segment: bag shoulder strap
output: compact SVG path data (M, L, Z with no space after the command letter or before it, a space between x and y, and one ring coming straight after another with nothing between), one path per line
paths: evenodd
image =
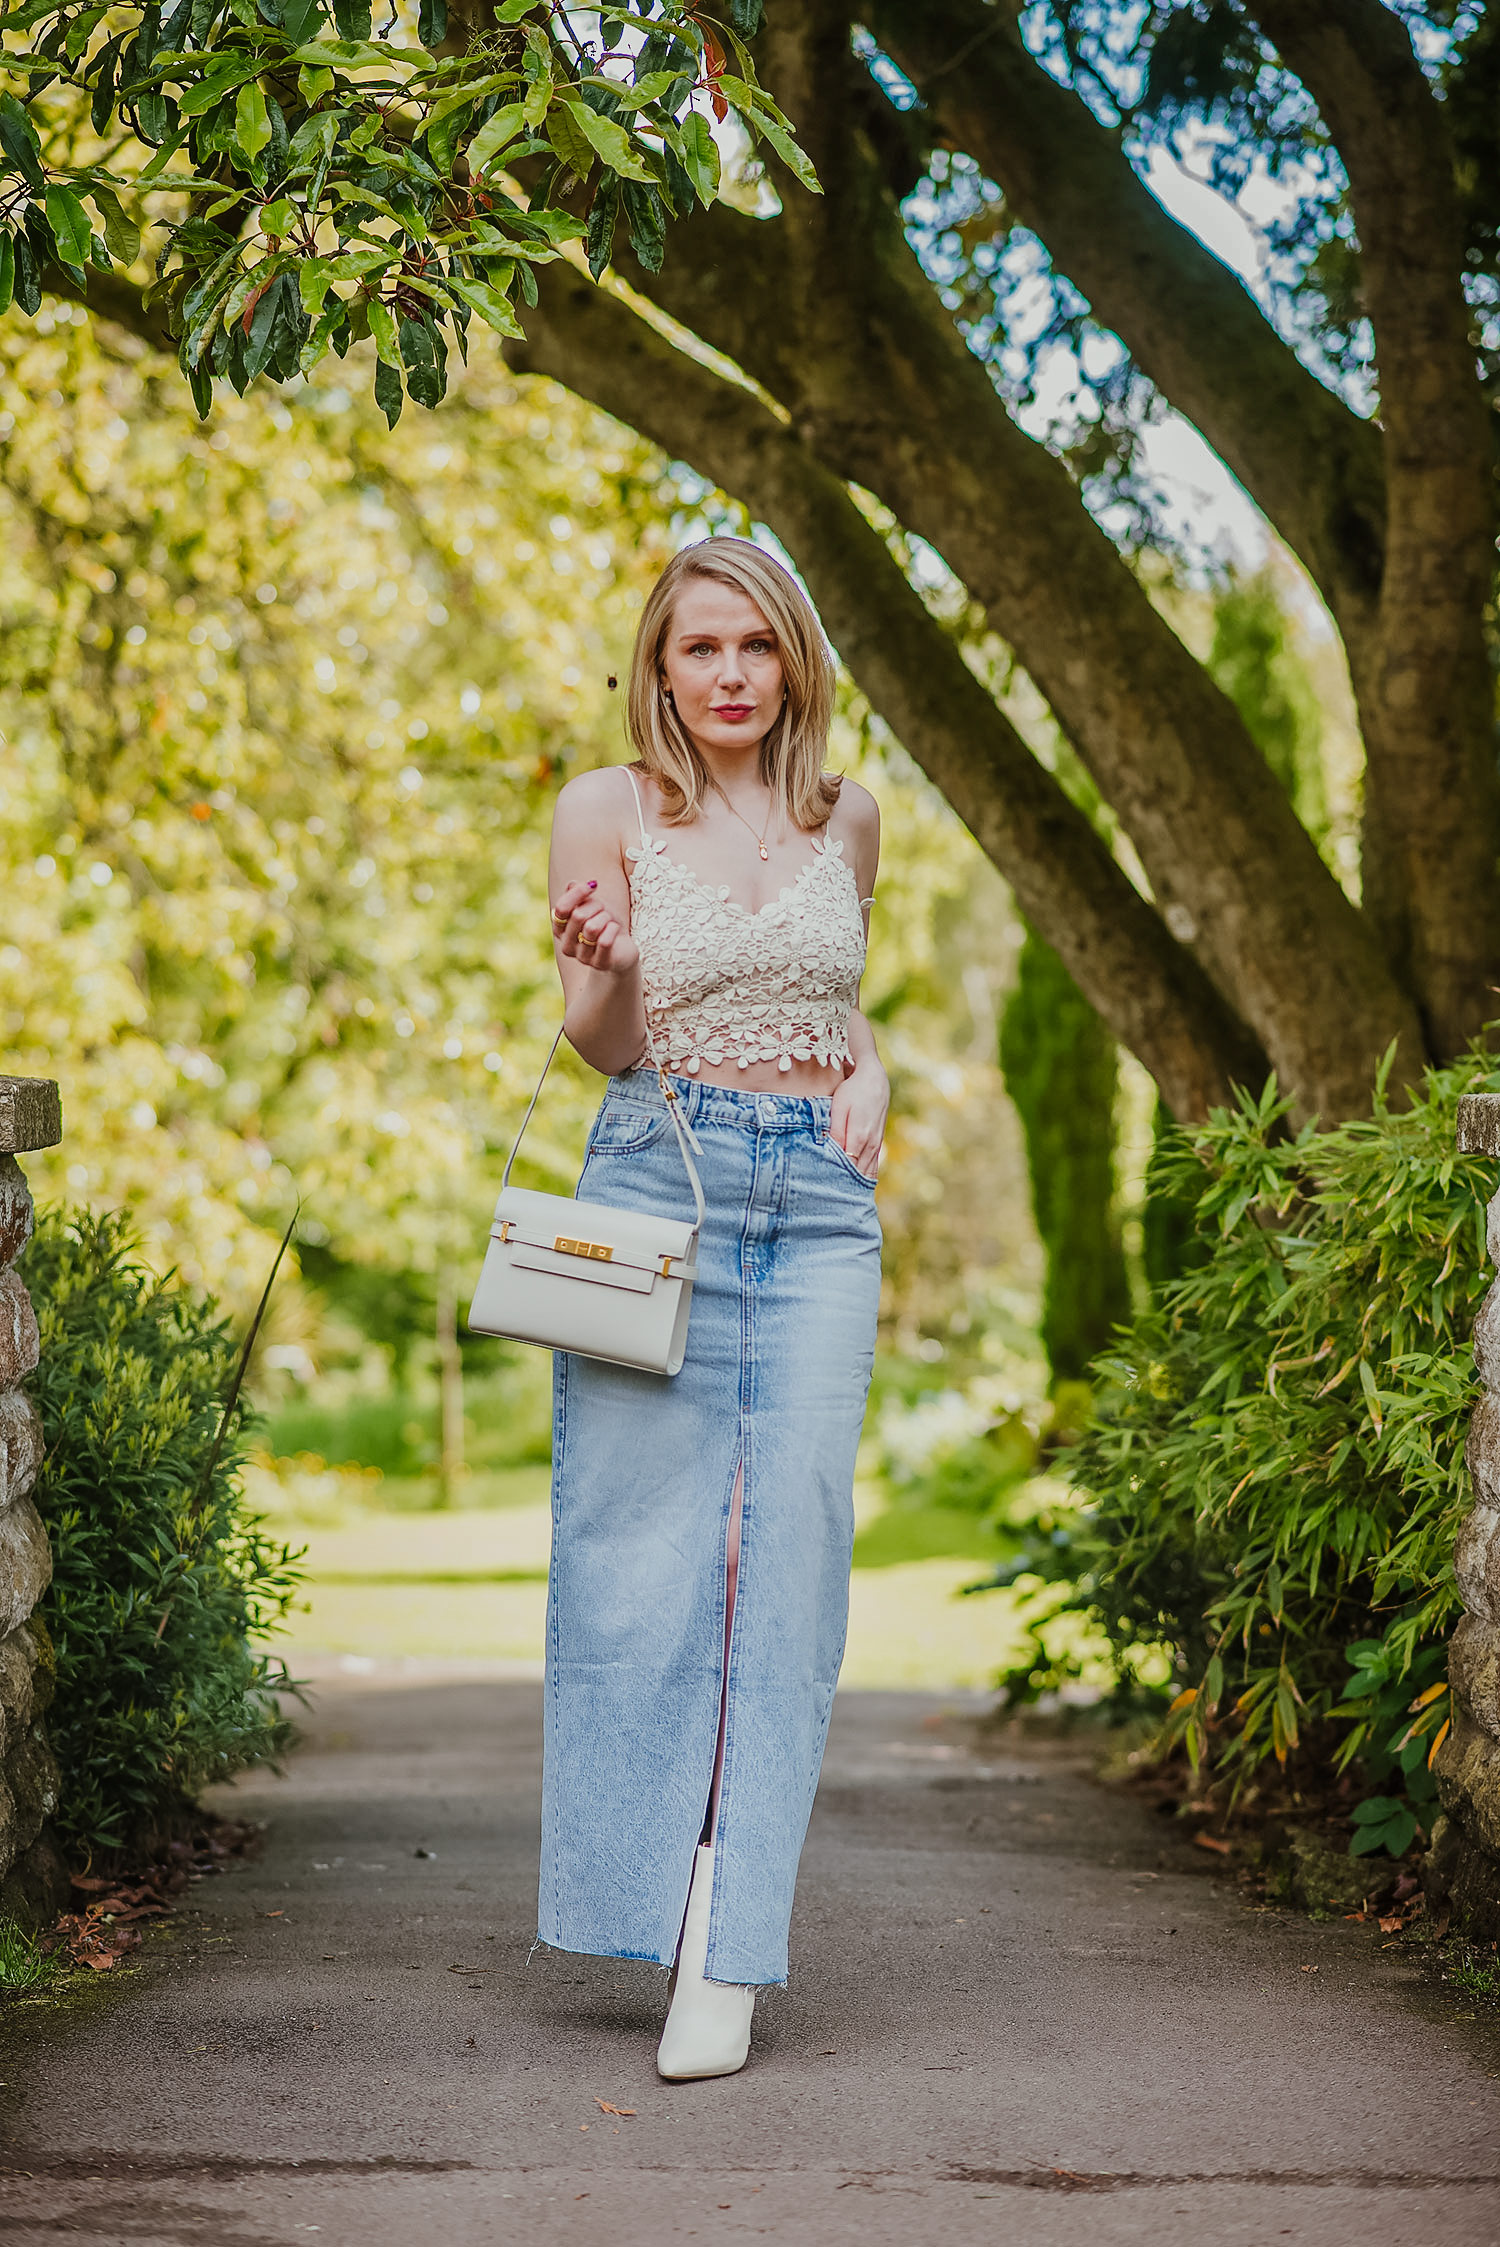
M695 1202L695 1228L701 1231L706 1216L706 1205L698 1170L693 1158L693 1150L702 1153L701 1145L682 1114L680 1100L664 1069L657 1065L657 1072L663 1095L675 1132ZM511 1173L524 1133L536 1107L547 1075L563 1038L565 1025L560 1025L512 1145L502 1179L502 1191L509 1185Z

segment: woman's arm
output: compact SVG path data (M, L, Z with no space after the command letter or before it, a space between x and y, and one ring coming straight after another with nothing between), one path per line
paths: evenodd
M877 1171L889 1104L889 1083L879 1058L873 1029L856 1007L848 1026L849 1053L843 1083L836 1089L831 1103L830 1132L857 1167L873 1178ZM880 828L878 807L873 797L857 784L846 781L837 807L840 827L868 919L868 901L873 898L879 854Z
M549 870L552 932L565 1001L565 1029L570 1043L591 1066L611 1076L633 1067L646 1049L646 1029L638 949L630 931L630 892L622 841L626 779L611 768L578 776L561 790L554 815Z

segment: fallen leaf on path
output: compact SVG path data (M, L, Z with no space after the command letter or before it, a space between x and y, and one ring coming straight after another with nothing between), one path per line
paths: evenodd
M1201 1830L1193 1836L1194 1844L1226 1857L1232 1853L1232 1845L1229 1841L1215 1837Z
M595 2103L603 2113L616 2116L636 2116L637 2110L623 2108L600 2099L596 2094Z
M448 1967L447 1971L463 1974L487 1974L491 1969L480 1967L466 1966L454 1964Z

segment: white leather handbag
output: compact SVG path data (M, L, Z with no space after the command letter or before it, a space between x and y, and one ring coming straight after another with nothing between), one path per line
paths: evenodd
M484 1262L467 1316L470 1330L672 1376L682 1367L705 1201L692 1150L699 1148L665 1072L657 1071L695 1200L694 1222L510 1186L510 1176L520 1144L564 1032L559 1029L507 1161Z

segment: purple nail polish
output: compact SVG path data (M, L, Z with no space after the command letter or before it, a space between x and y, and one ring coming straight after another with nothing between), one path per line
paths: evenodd
M590 880L587 885L588 890L592 891L597 888L597 880Z

